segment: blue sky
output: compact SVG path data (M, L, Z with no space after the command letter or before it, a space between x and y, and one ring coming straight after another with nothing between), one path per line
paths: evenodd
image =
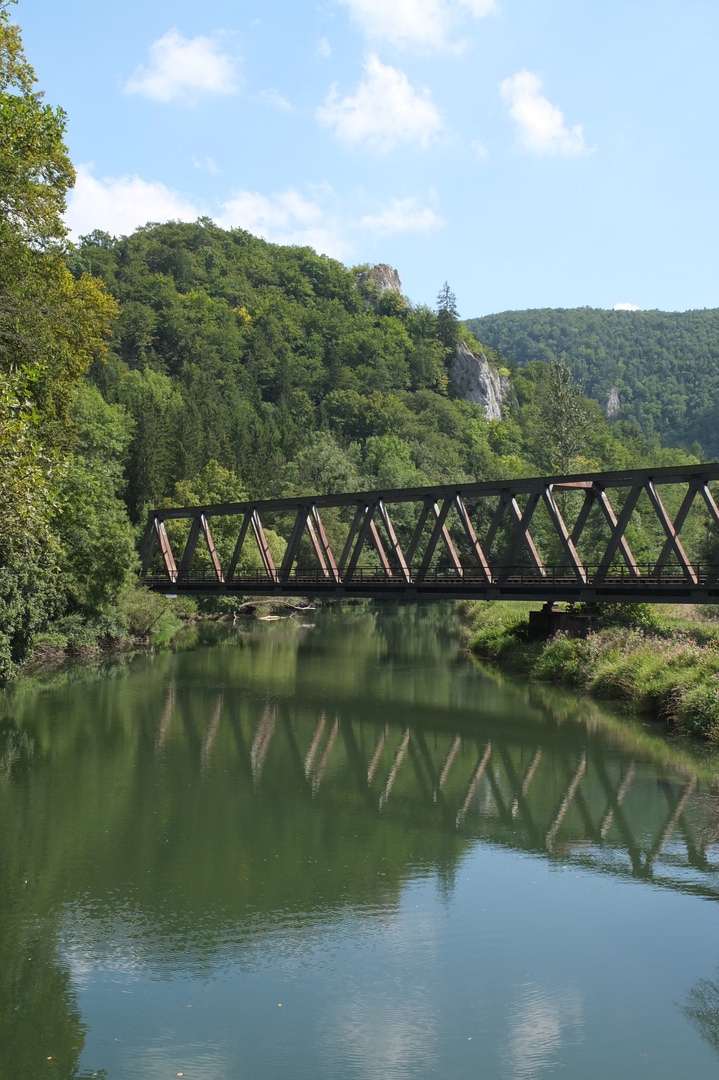
M68 112L67 142L79 176L67 213L76 236L99 227L119 236L148 221L209 215L226 227L239 226L278 243L308 243L348 264L386 262L398 268L407 296L432 305L445 279L456 293L462 318L520 308L629 305L670 310L719 306L719 192L718 87L719 4L714 0L300 0L128 0L112 5L90 0L22 0L11 10L48 101Z

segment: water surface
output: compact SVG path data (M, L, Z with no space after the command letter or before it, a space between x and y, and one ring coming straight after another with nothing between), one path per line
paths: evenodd
M217 645L139 658L105 673L72 672L51 682L22 684L0 704L0 1078L81 1077L217 1080L291 1077L334 1080L489 1077L509 1080L560 1075L595 1079L716 1077L719 1051L719 806L713 760L587 702L480 673L464 655L448 608L364 608L331 613L229 631Z

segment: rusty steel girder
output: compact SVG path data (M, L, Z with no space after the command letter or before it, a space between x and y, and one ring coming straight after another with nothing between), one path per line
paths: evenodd
M719 464L700 465L313 496L151 510L141 548L141 578L150 588L167 593L240 593L258 595L395 597L408 600L458 598L632 602L719 603L719 565L690 558L680 536L693 510L696 535L698 506L704 534L719 529L719 508L709 485L719 481ZM237 519L234 548L221 559L210 526L218 519ZM178 521L189 522L189 533L181 537L182 552L177 562L167 526ZM278 566L266 534L268 518L285 546ZM629 545L630 534L641 535L644 548L640 564ZM203 537L205 567L192 566ZM312 565L298 565L302 550L311 552ZM333 515L332 544L322 518ZM251 548L256 565L242 565Z

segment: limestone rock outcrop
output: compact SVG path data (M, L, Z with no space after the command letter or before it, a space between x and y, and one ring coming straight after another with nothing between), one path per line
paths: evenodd
M605 410L608 418L611 419L619 414L621 407L618 392L613 386L609 394L607 402L605 406Z
M498 371L490 365L484 354L476 355L461 341L457 347L450 363L449 378L459 396L466 400L483 406L488 420L502 420L502 402L509 392L509 380L499 375Z
M366 279L373 280L377 285L380 293L384 293L388 291L394 291L402 295L402 283L397 270L387 264L377 264L371 268L367 274L362 276Z

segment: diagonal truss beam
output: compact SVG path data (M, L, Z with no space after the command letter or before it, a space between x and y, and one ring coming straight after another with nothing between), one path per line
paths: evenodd
M404 581L408 584L411 580L409 566L406 560L398 539L388 511L384 502L381 498L378 503L378 507L382 522L388 537L391 549L395 559L399 566L400 573Z
M506 565L500 569L498 577L500 582L506 581L514 566L518 554L523 544L528 549L532 562L542 577L546 577L546 572L539 554L529 531L529 527L540 498L540 493L536 492L530 495L523 513L521 510L514 495L509 498L507 505L516 522L517 528L506 559Z
M565 522L554 497L552 485L547 485L543 493L543 499L555 529L562 543L564 550L565 560L572 568L579 582L586 583L587 577L585 570L581 563L575 544L567 529Z
M616 553L620 551L628 567L631 577L635 579L639 577L639 571L624 534L642 491L642 486L636 484L630 488L618 519L605 492L599 485L595 485L595 496L612 529L612 535L593 579L594 583L602 583L605 579Z
M487 582L491 584L492 578L492 571L490 567L488 559L478 539L469 515L459 492L455 498L455 504L459 518L469 541L472 550L477 560Z
M317 506L313 504L310 509L308 524L308 531L317 556L325 576L335 582L340 580L339 571L324 528Z
M679 531L687 516L695 498L696 492L694 485L690 485L678 513L676 521L672 522L657 491L653 481L647 480L646 490L653 507L667 536L667 540L657 563L657 571L661 569L668 556L669 552L673 551L687 578L693 584L697 584L698 580L696 573L688 558L679 538Z
M264 532L259 513L255 507L250 516L250 523L259 551L261 560L265 571L269 580L276 583L280 580L274 563L272 554Z

